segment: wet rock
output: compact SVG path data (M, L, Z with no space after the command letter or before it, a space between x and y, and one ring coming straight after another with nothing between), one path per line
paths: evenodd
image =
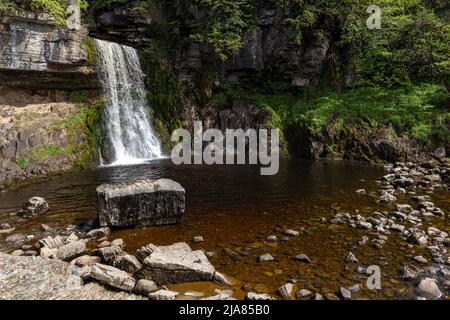
M293 285L290 283L289 283L282 286L278 289L278 292L283 299L289 299L292 297L293 291Z
M98 281L103 284L122 290L131 292L134 288L136 283L135 279L126 272L113 267L101 264L97 264L92 266L90 274L92 278Z
M411 213L413 209L410 205L406 204L397 204L397 211L401 212L402 213L407 214Z
M402 278L406 280L413 280L417 278L419 270L418 269L414 267L404 266L403 269L403 273Z
M431 299L435 300L440 299L443 295L436 283L436 280L431 278L424 278L426 279L422 279L416 289L416 292L421 295L429 299Z
M385 203L389 203L394 202L398 199L396 197L385 191L384 190L378 200L378 202Z
M90 231L87 233L87 237L94 238L102 238L108 236L111 232L109 228L108 227L104 227L102 228L94 229Z
M426 264L428 262L427 259L426 259L422 256L418 255L420 256L416 256L414 257L414 261L415 261L422 264Z
M298 291L297 290L296 297L300 299L303 298L310 296L313 294L312 292L306 289L302 289Z
M306 263L310 263L311 262L310 258L306 255L304 254L300 254L295 256L295 260Z
M367 193L368 192L364 189L360 189L356 191L357 194L362 195L366 195Z
M271 255L267 253L267 254L262 255L258 257L258 262L267 262L275 260L274 259L272 255L271 257Z
M340 290L341 295L344 299L345 300L350 300L352 299L352 295L350 291L351 290L349 290L345 288L341 287Z
M98 215L101 226L127 227L142 226L164 225L181 223L181 218L185 208L185 191L179 184L174 181L166 179L161 179L157 180L143 180L133 181L116 184L106 184L102 185L97 188L97 193Z
M191 291L187 291L189 292L185 292L183 295L188 297L192 297L199 298L204 296L205 294L203 292ZM213 297L208 297L211 298Z
M145 252L151 251L147 257L143 261L143 267L139 273L141 278L150 279L154 281L158 284L177 283L200 281L209 281L213 279L215 268L211 265L203 252L199 250L194 251L185 243L178 243L168 246L150 246L151 250L144 249ZM141 260L144 253L140 252Z
M86 245L84 242L80 241L75 241L67 244L57 249L55 256L57 259L65 261L74 259L75 258L83 254L86 250Z
M32 197L24 204L23 209L18 214L21 216L35 216L35 215L44 213L49 210L49 206L45 199L41 197Z
M345 261L349 263L354 263L358 262L358 260L355 255L351 252L350 251L345 260Z
M226 276L221 273L217 271L215 271L213 278L213 280L221 284L226 286L230 286L232 285L230 281L228 280Z
M147 296L151 293L156 291L159 289L158 288L155 282L154 282L150 280L142 279L138 281L134 289L135 293L140 295Z
M316 293L314 299L315 300L317 301L324 300L324 297L320 294Z
M274 235L270 235L272 236L268 236L266 239L266 241L271 242L275 242L279 239Z
M401 233L404 233L405 231L405 226L397 224L393 224L390 226L390 230Z
M175 298L179 293L177 292L166 290L160 290L149 294L148 296L150 300L174 300Z
M428 242L427 237L421 233L417 232L415 233L414 233L408 237L408 242L410 243L417 244L421 246L426 246Z
M266 294L259 294L252 292L248 292L245 298L247 300L259 301L266 300L273 300L273 299L270 295Z
M193 243L199 243L204 242L204 240L202 236L197 236L193 238Z
M363 221L359 221L357 225L358 225L358 227L365 229L372 229L372 227L373 227L371 223Z
M294 230L288 229L289 230L285 230L284 233L287 236L299 236L300 234L299 232Z

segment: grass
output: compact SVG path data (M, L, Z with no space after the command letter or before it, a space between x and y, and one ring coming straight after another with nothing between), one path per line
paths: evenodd
M348 91L340 95L330 90L305 92L303 96L298 97L288 94L269 95L257 94L247 95L250 99L264 107L269 107L277 113L285 124L299 121L307 123L314 130L318 130L324 125L334 120L339 129L345 130L345 124L349 121L357 121L362 120L372 126L383 124L391 126L395 132L409 132L417 139L426 140L432 135L437 135L441 139L448 141L450 137L450 111L448 107L449 94L444 86L431 84L424 84L396 89L389 89L372 87L368 88L359 88Z

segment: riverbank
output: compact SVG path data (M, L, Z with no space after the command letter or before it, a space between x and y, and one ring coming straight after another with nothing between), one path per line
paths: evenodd
M110 168L79 176L72 174L70 180L55 180L35 187L31 186L3 196L1 201L8 199L0 209L3 219L25 199L41 190L41 195L47 198L50 208L46 213L25 219L12 216L6 219L17 230L7 235L22 234L25 243L11 243L1 251L13 252L19 248L26 255L39 255L43 248L32 247L41 239L51 236L71 237L72 232L82 241L88 241L85 254L97 256L95 249L109 244L118 239L124 239L123 251L131 255L147 244L168 245L178 242L186 242L195 250L203 250L212 266L227 277L232 284L229 288L210 282L199 282L167 285L167 289L178 293L177 299L193 299L185 294L195 292L198 299L215 295L214 290L232 290L234 298L243 299L251 292L282 300L278 290L281 286L292 293L289 299L344 299L341 288L350 290L352 299L414 299L425 296L416 290L422 279L436 278L438 287L444 298L448 298L448 241L444 233L448 233L448 165L418 167L411 164L400 164L385 169L342 161L314 163L290 160L281 162L280 175L267 180L258 176L256 168L188 167L172 168L170 163L156 163L148 167ZM126 230L114 230L105 238L92 239L86 233L95 225L88 221L95 217L95 195L90 193L100 181L114 181L131 178L136 177L168 177L180 182L187 190L187 212L182 224L175 226ZM366 288L367 275L363 270L372 265L379 265L382 272L382 289L373 291ZM418 196L430 196L435 208L429 203L425 206L410 198ZM397 201L390 204L377 203L381 196L385 199L396 197ZM359 262L346 261L351 251ZM194 176L204 182L200 184L186 178ZM403 279L405 270L411 271L409 280ZM94 175L101 179L90 182L86 178ZM416 256L422 256L428 263L417 261ZM419 245L410 239L417 233L417 238ZM86 280L89 287L98 280ZM428 246L423 246L422 237L426 238ZM379 227L374 219L384 221ZM42 229L42 222L51 228ZM381 188L391 195L381 194ZM419 206L425 210L414 211ZM207 179L214 176L214 182ZM444 216L434 214L442 212Z

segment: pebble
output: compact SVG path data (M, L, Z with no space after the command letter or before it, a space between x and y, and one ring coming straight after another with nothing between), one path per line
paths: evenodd
M271 255L267 253L268 254L264 254L258 257L258 262L264 262L273 261L274 259L275 258Z
M295 256L295 260L306 263L310 263L311 262L310 258L306 255L304 254L300 254Z
M289 230L285 230L284 233L287 236L299 236L300 234L299 232L294 230L288 229Z
M355 255L351 252L350 251L345 260L345 261L349 263L358 262L358 260Z
M302 298L310 296L313 294L312 292L306 289L302 289L298 291L297 292L296 294L297 298Z
M197 236L193 238L193 242L195 243L199 243L204 242L204 240L202 236Z
M442 293L436 283L436 280L431 278L424 278L426 279L422 279L416 289L417 293L426 297L427 298L436 300L441 298L443 294Z

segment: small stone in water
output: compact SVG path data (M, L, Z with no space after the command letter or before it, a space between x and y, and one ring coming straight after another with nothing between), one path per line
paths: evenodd
M258 261L261 262L266 262L275 260L274 259L272 255L271 257L271 255L267 253L268 254L260 255L262 256L258 257Z
M296 294L297 298L302 298L312 295L312 292L306 289L303 289L299 290Z
M351 292L349 290L342 287L341 286L340 290L342 297L346 300L351 300L352 296L351 297Z
M199 243L204 242L204 240L202 236L196 236L195 238L194 236L193 242L195 243Z
M298 254L300 255L295 256L295 260L307 263L310 263L311 261L309 257L307 255L303 254Z
M284 233L287 236L299 236L300 234L299 232L294 230L288 229L289 230L285 230Z
M273 235L269 236L266 238L266 241L271 242L275 242L279 239L275 236Z
M414 260L419 263L423 263L424 264L428 262L427 259L426 259L422 256L418 256L414 257Z
M354 262L358 262L358 261L355 255L351 252L350 251L348 255L345 260L345 261L350 263Z

